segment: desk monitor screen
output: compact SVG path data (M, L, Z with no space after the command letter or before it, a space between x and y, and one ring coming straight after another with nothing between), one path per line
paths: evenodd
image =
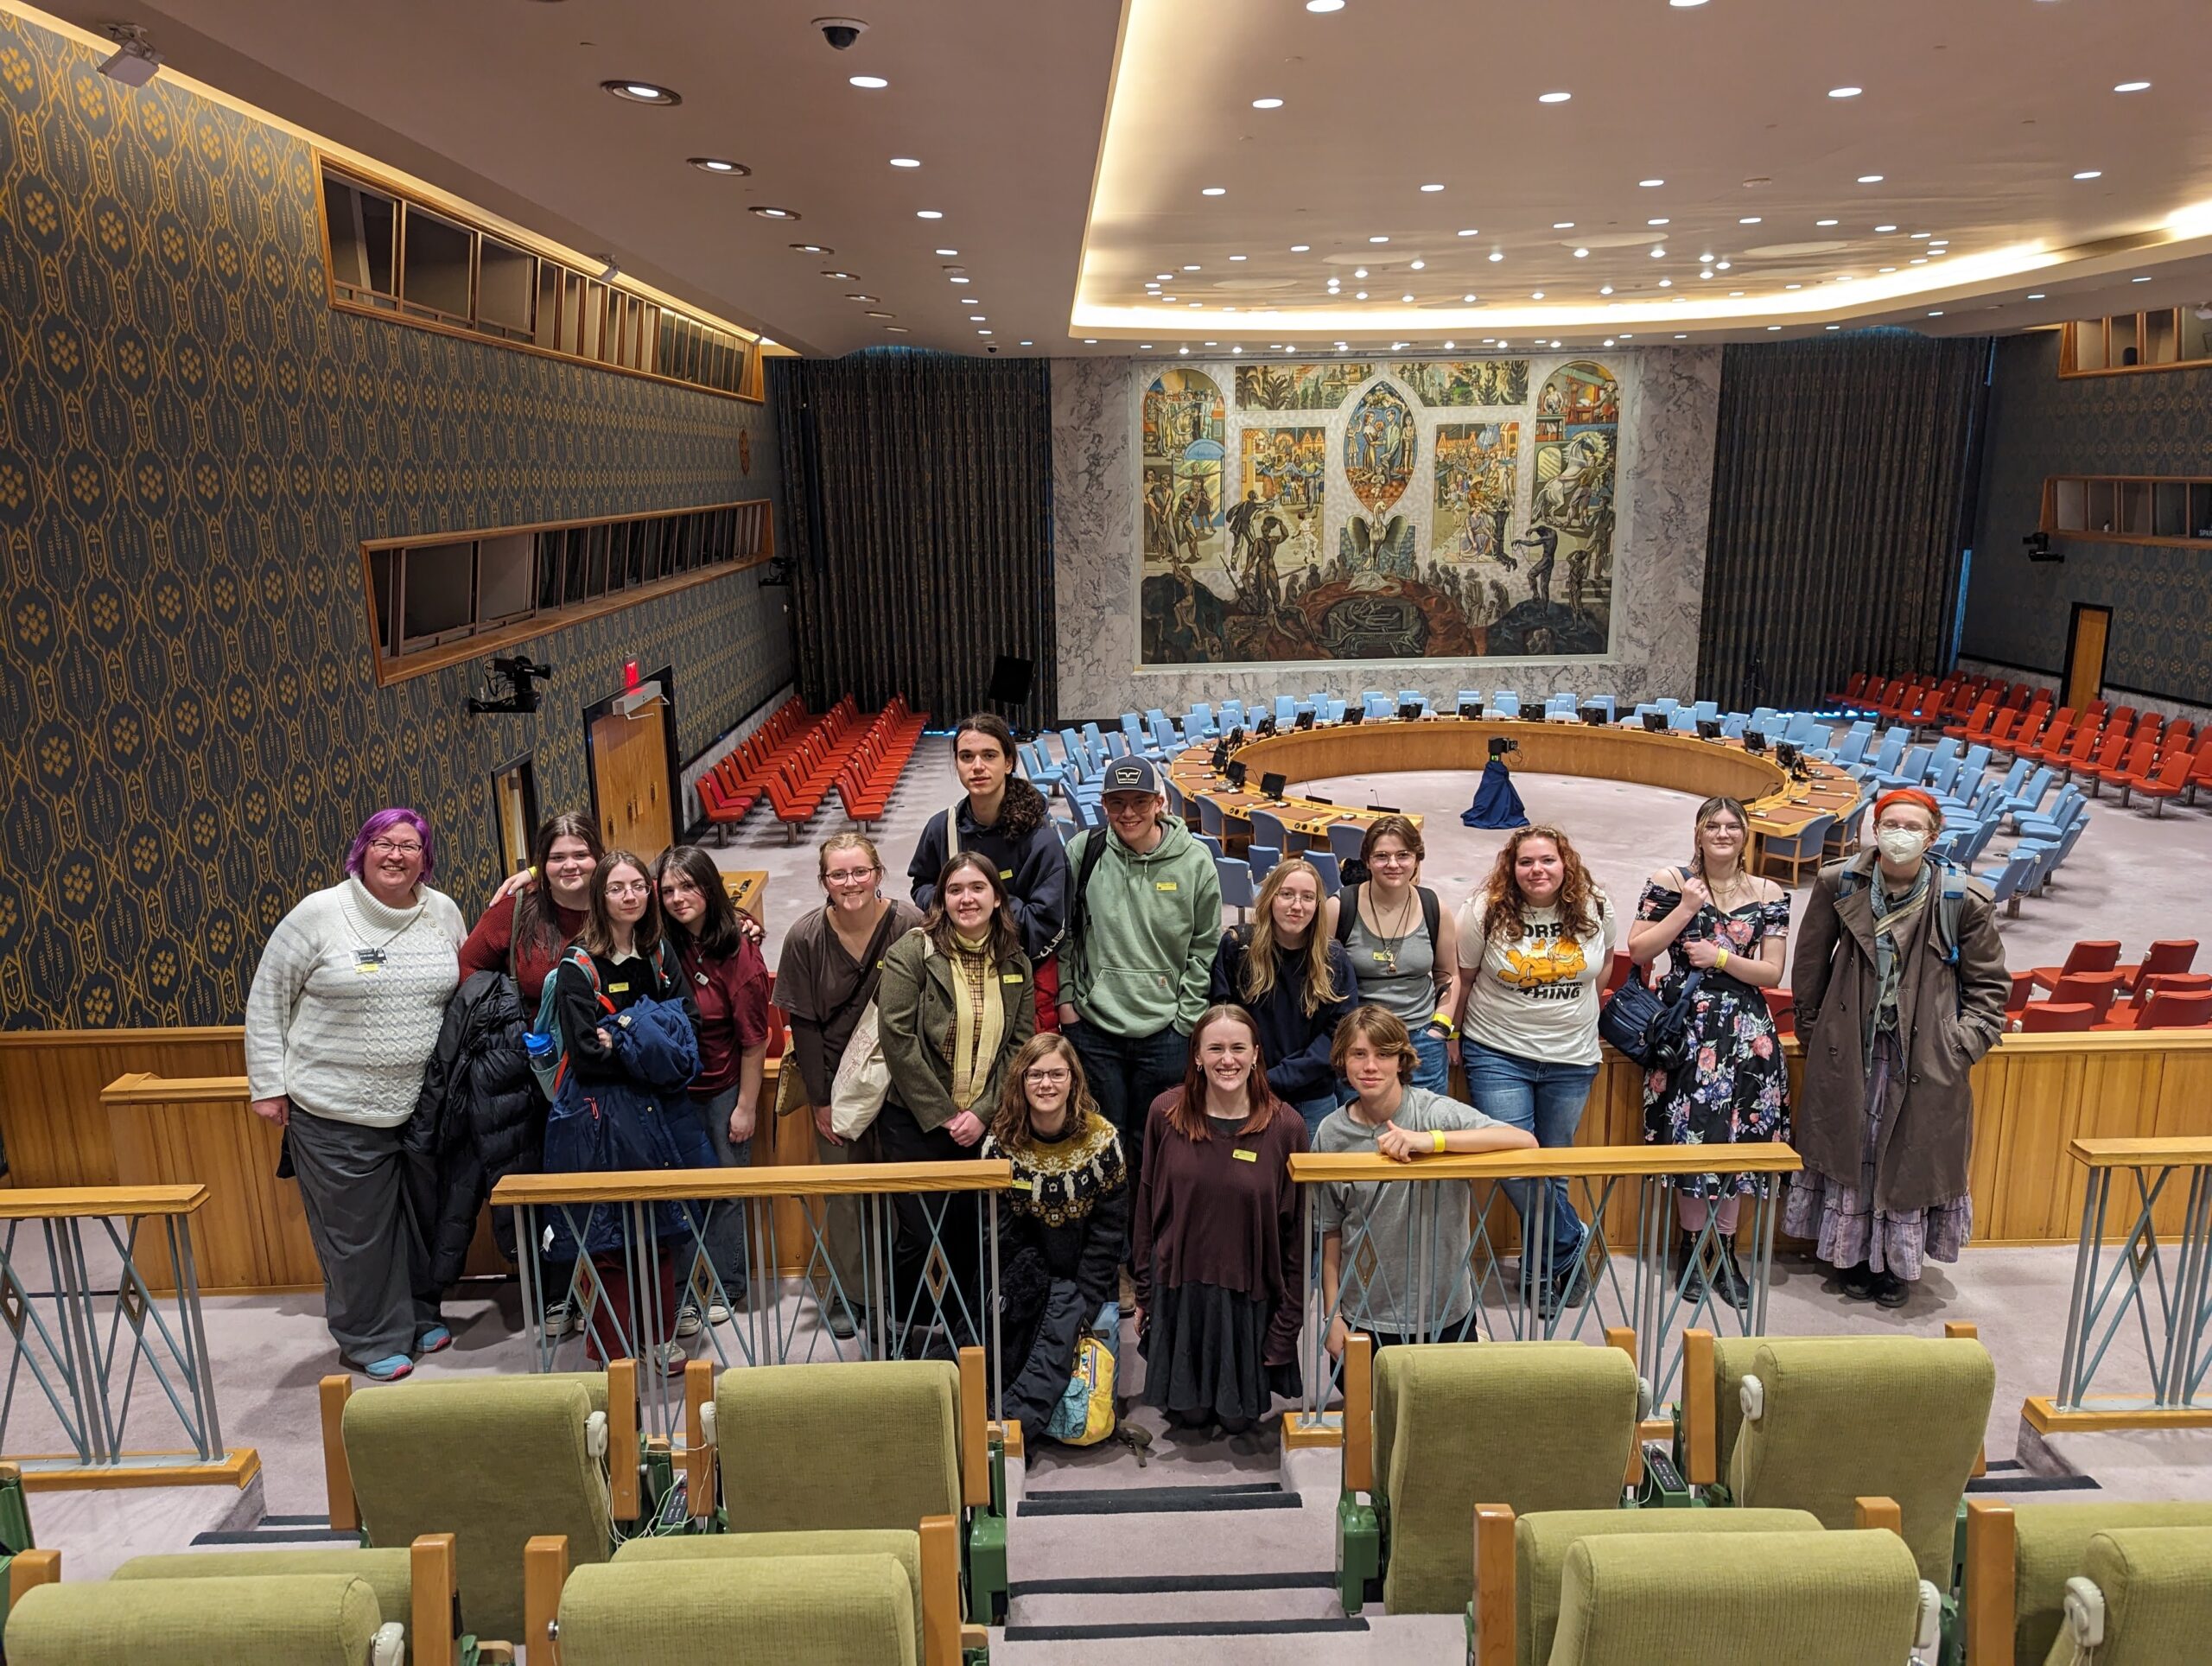
M1718 740L1722 737L1722 725L1716 720L1696 720L1696 729L1700 737L1710 741Z
M1232 760L1228 764L1225 773L1232 787L1241 791L1245 786L1248 776L1248 766L1241 761Z
M1262 775L1261 790L1262 796L1271 800L1279 800L1282 798L1287 784L1287 776L1279 773L1266 773Z
M1542 704L1532 703L1524 706L1517 715L1521 721L1541 724L1548 720L1547 711Z
M1294 724L1294 728L1300 731L1310 730L1315 726L1315 713L1311 708L1301 709L1297 713Z
M1400 703L1397 709L1398 719L1402 722L1410 722L1418 720L1424 715L1421 704L1413 701Z
M1363 722L1364 718L1364 707L1348 706L1343 720L1346 725L1357 725Z
M1463 700L1459 703L1458 715L1461 719L1478 720L1484 715L1484 702L1478 700Z
M1580 709L1580 717L1584 723L1592 726L1603 726L1609 721L1605 707L1595 704L1586 704Z
M1210 761L1212 773L1218 774L1225 773L1229 760L1229 748L1226 742L1217 743L1211 753Z
M1749 754L1764 754L1767 749L1767 738L1762 732L1747 728L1743 736L1744 749Z
M1643 713L1643 726L1647 732L1658 733L1664 732L1668 727L1668 717L1666 714L1654 711Z

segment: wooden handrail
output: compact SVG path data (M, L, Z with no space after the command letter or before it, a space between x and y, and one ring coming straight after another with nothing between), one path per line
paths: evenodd
M1336 1182L1665 1175L1710 1173L1714 1158L1710 1146L1576 1146L1425 1157L1402 1163L1373 1154L1295 1154L1288 1159L1290 1176L1295 1182ZM1796 1150L1780 1142L1747 1142L1727 1147L1727 1166L1731 1173L1796 1173L1803 1163Z
M211 1196L207 1186L194 1184L0 1189L0 1220L89 1218L101 1216L168 1217L192 1215L207 1204Z
M2076 1138L2069 1142L2069 1155L2091 1168L2164 1166L2190 1167L2212 1166L2212 1136L2165 1136L2142 1138Z
M206 1078L168 1078L142 1071L121 1075L101 1091L103 1104L159 1104L210 1102L248 1102L251 1096L247 1078L244 1075Z
M885 1192L1004 1192L1011 1189L1011 1163L1003 1160L969 1161L772 1166L755 1167L512 1174L498 1182L489 1200L496 1206L629 1201L668 1202L743 1198L774 1198L853 1194Z

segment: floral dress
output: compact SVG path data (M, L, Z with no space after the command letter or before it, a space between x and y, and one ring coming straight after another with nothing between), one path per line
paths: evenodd
M1776 1026L1762 991L1720 972L1707 970L1693 999L1690 1061L1678 1072L1649 1071L1644 1084L1646 1141L1681 1145L1788 1141L1787 1073ZM1713 941L1732 956L1756 957L1766 938L1784 936L1789 927L1789 903L1786 895L1770 901L1753 901L1726 913L1708 901L1669 946L1669 970L1656 989L1662 1004L1676 1000L1692 969L1682 951L1692 941ZM1765 1175L1681 1175L1674 1183L1688 1196L1715 1199L1732 1193L1764 1196ZM1648 882L1639 903L1639 920L1662 921L1680 905L1681 892Z

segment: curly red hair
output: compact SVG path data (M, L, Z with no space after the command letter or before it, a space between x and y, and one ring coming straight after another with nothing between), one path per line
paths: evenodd
M1521 845L1534 838L1553 843L1562 862L1562 883L1555 903L1561 912L1560 922L1568 935L1580 938L1596 932L1599 922L1597 887L1563 830L1548 824L1535 824L1512 831L1499 852L1484 887L1484 932L1490 938L1518 938L1526 934L1522 895L1514 873Z

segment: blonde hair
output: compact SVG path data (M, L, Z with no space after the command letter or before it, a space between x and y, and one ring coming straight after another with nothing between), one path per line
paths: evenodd
M1302 856L1279 861L1263 880L1254 905L1252 927L1239 979L1239 991L1246 1002L1256 1004L1268 999L1276 984L1276 947L1273 904L1287 877L1302 873L1313 881L1316 909L1302 951L1307 972L1300 1002L1301 1011L1307 1016L1338 998L1330 958L1331 939L1320 931L1320 904L1325 895L1318 868Z
M833 835L820 846L818 855L818 880L826 881L832 853L842 849L857 849L865 853L872 868L880 874L884 870L884 864L878 850L869 837L859 832L847 831Z
M1377 1005L1363 1004L1357 1008L1340 1022L1333 1036L1331 1051L1332 1067L1338 1078L1344 1078L1349 1054L1353 1045L1363 1040L1380 1055L1396 1058L1400 1084L1410 1084L1421 1059L1403 1021Z
M1707 879L1701 836L1706 826L1719 816L1727 814L1735 817L1747 841L1750 834L1750 816L1743 803L1729 795L1717 795L1707 798L1700 804L1694 818L1694 855L1691 870L1700 881ZM1738 877L1742 880L1752 877L1740 849L1738 856Z

